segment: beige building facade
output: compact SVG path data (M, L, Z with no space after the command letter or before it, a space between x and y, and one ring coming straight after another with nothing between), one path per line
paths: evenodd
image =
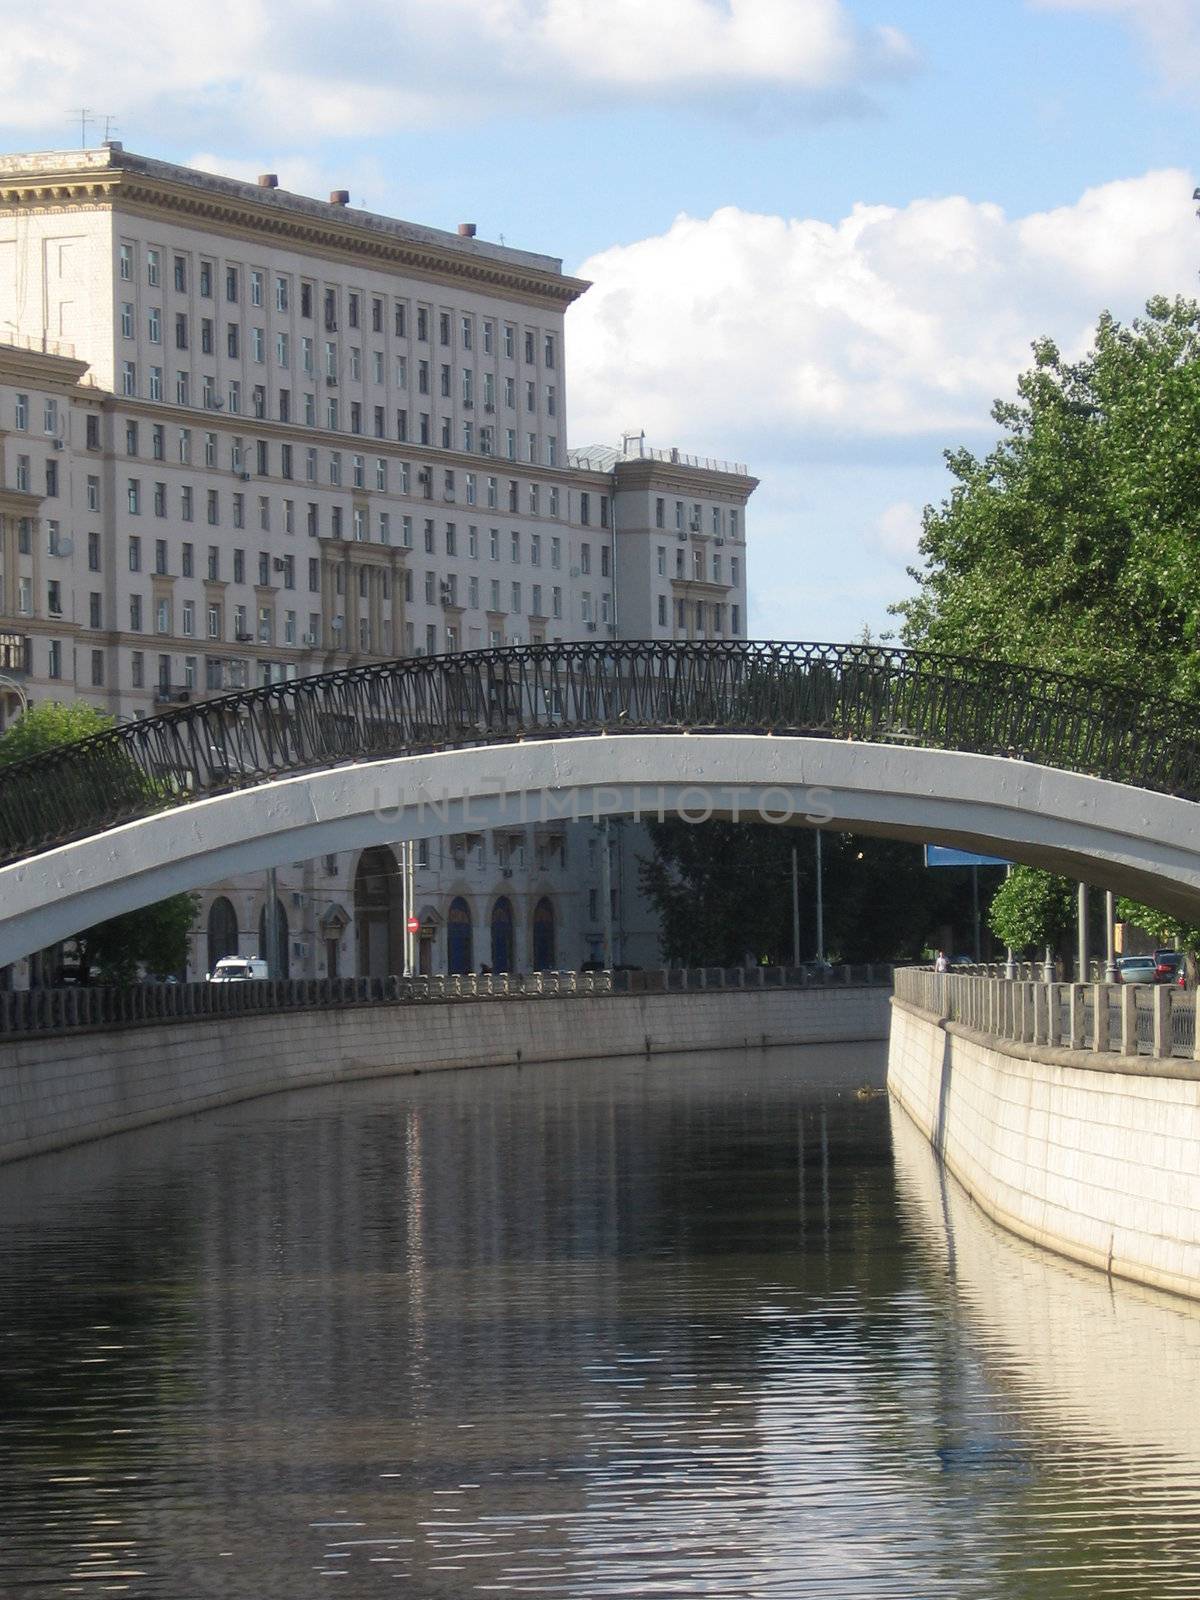
M120 719L145 718L197 698L401 656L573 639L744 637L746 506L755 481L743 471L624 441L622 449L570 451L567 444L565 311L587 287L548 257L367 213L285 192L268 174L255 186L136 156L114 143L95 150L0 157L0 719L9 720L31 701L82 698ZM282 965L295 975L396 970L403 953L396 931L410 909L422 919L418 961L431 971L482 965L574 967L603 953L594 830L581 826L435 841L415 863L415 895L406 907L395 851L322 859L277 874ZM189 968L202 974L219 951L259 952L266 916L265 884L248 881L206 889ZM615 861L618 954L635 961L654 955L631 862Z

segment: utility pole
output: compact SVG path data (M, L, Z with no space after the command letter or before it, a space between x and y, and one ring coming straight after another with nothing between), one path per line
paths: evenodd
M405 922L404 953L404 976L416 975L417 932L409 926L416 917L415 900L415 843L411 840L401 842L402 899Z
M1105 980L1109 983L1116 983L1118 974L1115 945L1115 894L1110 890L1105 890L1105 921L1106 955Z
M600 824L600 838L602 855L601 867L602 922L603 932L604 966L606 970L611 970L613 965L613 931L611 867L608 818L604 818Z
M268 975L272 980L280 976L280 959L276 868L269 868L266 875L266 901L264 917L265 949L264 953L268 967Z
M823 891L823 868L822 835L819 827L815 831L816 847L816 936L817 944L816 957L819 962L823 962L825 958Z
M791 849L792 924L792 938L793 966L798 968L800 964L800 929L799 906L798 865L798 850L794 844Z

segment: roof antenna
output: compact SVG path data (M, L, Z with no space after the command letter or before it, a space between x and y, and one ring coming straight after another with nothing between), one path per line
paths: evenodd
M106 146L111 142L113 134L119 131L119 124L116 122L114 114L105 114L103 119L104 125L104 131L103 142Z
M87 148L87 124L93 120L91 108L82 106L71 113L77 115L80 123L80 148Z

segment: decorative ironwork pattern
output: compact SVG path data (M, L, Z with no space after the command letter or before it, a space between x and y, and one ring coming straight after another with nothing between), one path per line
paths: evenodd
M1182 703L1147 708L1097 682L1022 667L881 646L718 642L636 642L523 646L369 665L213 698L0 768L0 861L11 861L189 801L346 763L483 744L608 732L768 732L1004 755L1195 799L1200 798L1200 726Z

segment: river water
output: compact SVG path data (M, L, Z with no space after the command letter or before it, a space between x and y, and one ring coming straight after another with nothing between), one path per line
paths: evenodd
M854 1086L883 1074L881 1045L427 1075L278 1097L0 1169L0 1596L128 1595L155 1600L307 1600L311 1596L677 1596L1038 1600L1200 1597L1200 1310L1075 1268L999 1233L939 1172L928 1147L884 1098L859 1099Z

